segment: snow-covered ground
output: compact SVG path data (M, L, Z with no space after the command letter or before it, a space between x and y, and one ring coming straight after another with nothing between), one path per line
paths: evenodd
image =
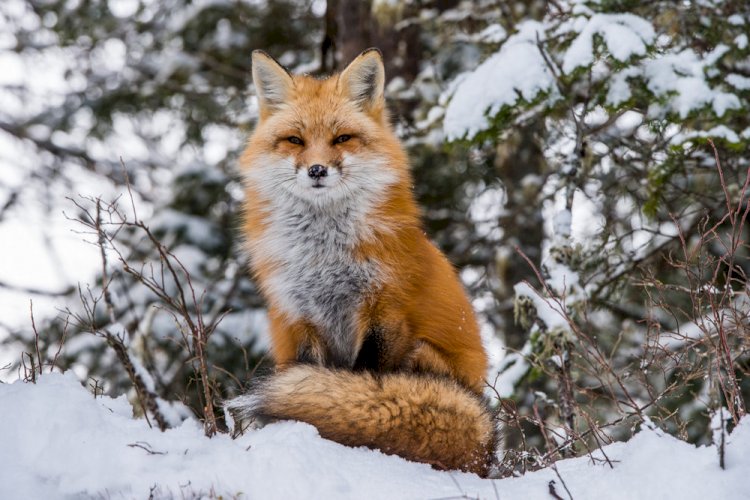
M750 498L747 480L750 470L750 419L745 419L729 437L725 455L726 469L721 470L716 447L696 447L653 429L644 429L628 442L609 445L603 449L612 465L586 457L557 462L557 472L549 468L517 478L485 481L471 474L435 471L431 467L366 449L352 449L320 438L314 428L303 423L285 422L273 424L233 440L224 435L206 439L198 422L190 420L163 433L149 427L143 419L132 419L130 406L125 398L93 397L72 374L44 374L35 385L27 383L0 384L0 499L113 498L198 498L205 497L283 499L312 498L330 499L341 498L434 499L439 498L550 499L550 481L554 481L554 491L562 498L587 499L733 499Z

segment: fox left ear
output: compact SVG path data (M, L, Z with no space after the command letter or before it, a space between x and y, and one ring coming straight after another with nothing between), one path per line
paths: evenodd
M259 102L261 117L268 115L282 105L288 98L294 86L294 82L292 77L288 71L275 60L263 51L259 50L254 50L252 56L252 74Z
M354 101L365 110L372 110L382 106L384 102L384 94L385 72L381 52L375 48L370 48L363 52L345 68L338 78L339 85L348 95Z

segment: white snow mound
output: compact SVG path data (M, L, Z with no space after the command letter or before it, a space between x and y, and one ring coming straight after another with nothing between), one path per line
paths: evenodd
M94 397L70 374L43 375L36 385L20 382L0 385L0 499L114 498L148 498L152 492L154 497L199 498L213 496L274 499L336 498L457 498L550 499L549 482L555 480L555 490L562 498L568 498L559 477L550 469L527 474L523 477L492 481L457 472L443 472L367 449L352 449L320 438L313 427L295 422L277 423L234 440L223 434L208 440L193 420L163 433L149 427L143 419L133 419L126 398ZM603 449L614 467L588 457L559 461L556 468L574 499L676 498L685 499L748 498L746 478L750 470L750 420L746 418L730 437L726 452L726 470L720 469L715 447L695 447L656 430L643 430L628 442L609 445Z

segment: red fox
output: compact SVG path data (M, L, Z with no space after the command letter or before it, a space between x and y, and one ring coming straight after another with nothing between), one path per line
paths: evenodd
M260 118L240 161L246 192L243 231L253 273L268 304L272 354L277 367L275 373L260 381L251 393L228 402L228 408L241 417L301 420L315 426L323 437L351 446L366 446L445 469L459 469L485 475L494 456L496 427L481 397L487 363L473 310L449 260L425 237L414 197L407 156L389 123L384 98L385 77L382 56L376 48L359 55L343 72L326 79L291 74L263 51L253 52L252 71L257 92Z

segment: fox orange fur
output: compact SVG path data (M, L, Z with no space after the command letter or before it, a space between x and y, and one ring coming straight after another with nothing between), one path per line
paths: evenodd
M494 448L496 427L480 396L487 364L473 310L449 260L426 238L414 198L407 156L389 124L384 98L384 68L379 50L364 51L342 73L323 79L291 74L261 50L253 53L253 78L257 89L260 118L240 162L246 190L244 233L253 273L268 304L272 354L278 369L259 384L250 394L231 401L228 406L242 415L301 420L315 425L322 436L352 446L366 445L439 467L485 473Z

